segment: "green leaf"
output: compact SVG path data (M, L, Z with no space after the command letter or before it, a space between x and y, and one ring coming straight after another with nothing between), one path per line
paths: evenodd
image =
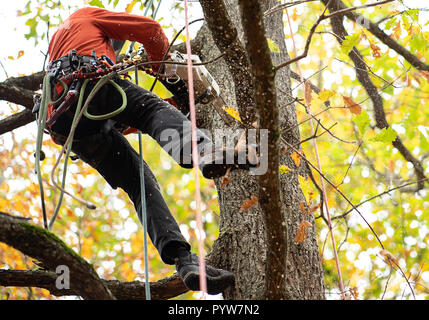
M396 18L392 18L388 20L385 25L385 30L389 30L393 28L396 24L397 23Z
M280 48L278 46L272 39L268 38L267 39L268 45L271 52L278 53L280 53Z
M347 36L346 37L341 46L341 51L345 54L349 54L349 53L353 48L355 46L358 44L360 38L360 34L355 34Z
M390 127L386 128L384 128L374 137L370 139L372 141L388 143L390 143L394 141L396 139L397 135L396 131Z
M105 8L101 0L91 0L89 3L89 5L94 6L101 8Z
M359 114L353 117L353 120L356 125L357 126L360 133L363 136L367 130L369 126L370 122L370 118L367 112L363 110Z

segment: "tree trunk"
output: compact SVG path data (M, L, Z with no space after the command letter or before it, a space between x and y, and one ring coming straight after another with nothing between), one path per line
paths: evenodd
M266 259L268 250L263 215L258 205L240 213L240 208L245 200L259 194L257 176L253 176L243 171L239 170L231 172L232 181L220 189L221 179L216 181L219 196L220 214L220 234L209 256L211 263L234 272L236 276L236 285L224 294L225 299L267 299L267 293L265 281ZM287 260L280 262L286 265L285 283L279 285L285 287L284 299L324 299L323 271L320 264L313 217L303 213L300 209L300 202L306 202L298 181L298 173L305 175L304 164L297 168L290 156L291 150L287 150L286 154L281 155L280 163L296 169L280 176L283 216L285 221L278 221L279 224L286 222L288 235L287 246ZM284 139L293 145L299 142L300 138L294 104L289 104L292 99L289 69L284 67L276 75L277 96L280 124ZM266 36L274 41L280 49L280 53L272 53L273 64L276 65L289 59L284 39L282 12L265 17ZM207 67L220 86L222 96L228 106L237 106L233 79L225 62L221 60ZM220 54L207 26L203 26L198 35L198 51L203 61L211 60ZM215 129L228 128L212 108L200 108L199 125L209 129L215 137ZM237 0L225 0L230 17L238 31L239 37L244 45ZM314 227L307 229L308 234L304 241L299 243L295 241L298 227L304 219L309 221ZM276 0L261 1L264 11L277 4ZM292 127L296 129L285 130Z

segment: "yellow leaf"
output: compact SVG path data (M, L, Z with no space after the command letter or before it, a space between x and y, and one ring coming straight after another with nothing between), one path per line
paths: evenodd
M360 114L362 110L361 106L358 103L354 102L352 98L351 97L343 96L342 95L345 104L349 109L351 113L356 114Z
M279 168L279 171L280 175L286 174L287 173L293 170L289 168L289 167L285 165L281 165Z
M296 242L300 242L299 243L304 241L307 235L307 230L310 226L311 228L311 223L305 220L303 220L300 224L298 228L297 235L295 239Z
M18 57L18 59L24 55L24 51L22 50L21 49L18 53L17 59Z
M293 160L296 166L299 167L301 162L301 155L299 153L295 152L294 151L291 155L291 157Z
M239 114L238 111L237 111L232 107L225 107L224 110L234 118L240 122L241 122L241 119Z
M336 93L337 92L328 90L324 90L319 93L318 98L324 102L328 101L330 98L336 94Z
M136 4L137 0L135 0L131 1L126 7L125 10L127 13L131 13L135 4Z

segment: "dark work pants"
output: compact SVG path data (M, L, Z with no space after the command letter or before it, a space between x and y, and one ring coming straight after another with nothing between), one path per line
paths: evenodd
M122 135L111 125L112 121L139 129L144 133L149 135L163 147L168 146L167 150L182 167L191 168L191 133L189 120L175 108L154 94L125 80L116 80L124 90L128 100L126 109L111 120L95 121L84 118L80 121L75 134L72 150L81 159L96 169L113 188L120 187L128 194L135 207L141 222L142 220L141 189L140 187L139 155ZM190 246L183 236L162 195L157 180L149 167L145 162L144 171L148 234L164 262L171 265L175 261L166 253L180 245L189 250ZM89 107L90 114L104 114L111 111L120 106L122 100L116 89L110 84L104 86L92 101ZM67 136L71 120L69 116L64 115L58 120L53 129L60 136L54 136L59 143L63 142L62 136ZM198 142L199 148L211 147L211 140L199 130L198 135ZM177 132L178 141L167 140L164 136L165 132ZM184 151L178 159L176 151L188 150L189 154Z

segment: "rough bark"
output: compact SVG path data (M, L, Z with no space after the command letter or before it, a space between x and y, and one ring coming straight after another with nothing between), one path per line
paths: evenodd
M223 294L226 299L266 299L268 295L265 280L265 270L267 263L268 243L265 235L266 228L261 207L258 205L240 213L240 207L245 199L249 199L253 195L258 195L259 185L257 177L242 171L231 172L232 182L219 189L221 181L216 181L219 195L220 215L220 235L214 246L209 258L213 264L233 271L236 276L236 286ZM305 242L299 243L294 242L298 226L304 218L314 223L313 217L304 217L298 205L305 200L298 182L297 170L281 176L280 185L282 196L281 204L284 220L277 223L286 223L288 231L287 242L288 254L287 261L280 261L286 265L284 299L324 299L323 274L320 263L314 227L310 230ZM292 100L288 67L276 73L277 101L280 129L285 132L282 137L292 144L298 143L300 139L294 106L290 104ZM223 60L207 67L220 85L222 94L228 106L237 106L234 77L229 73L229 64ZM266 36L272 39L280 47L281 53L272 53L273 64L277 64L288 59L287 51L284 40L282 14L271 14L265 20ZM217 43L211 35L223 31L218 29L210 30L204 25L198 37L201 41L200 52L203 62L212 59L220 53ZM244 36L239 17L237 0L225 1L229 16L237 29L238 38L243 43ZM220 128L227 129L219 117L209 108L202 110L203 124L212 131ZM289 152L280 157L280 164L286 164L291 168L295 168ZM261 1L264 11L277 4L275 0Z

